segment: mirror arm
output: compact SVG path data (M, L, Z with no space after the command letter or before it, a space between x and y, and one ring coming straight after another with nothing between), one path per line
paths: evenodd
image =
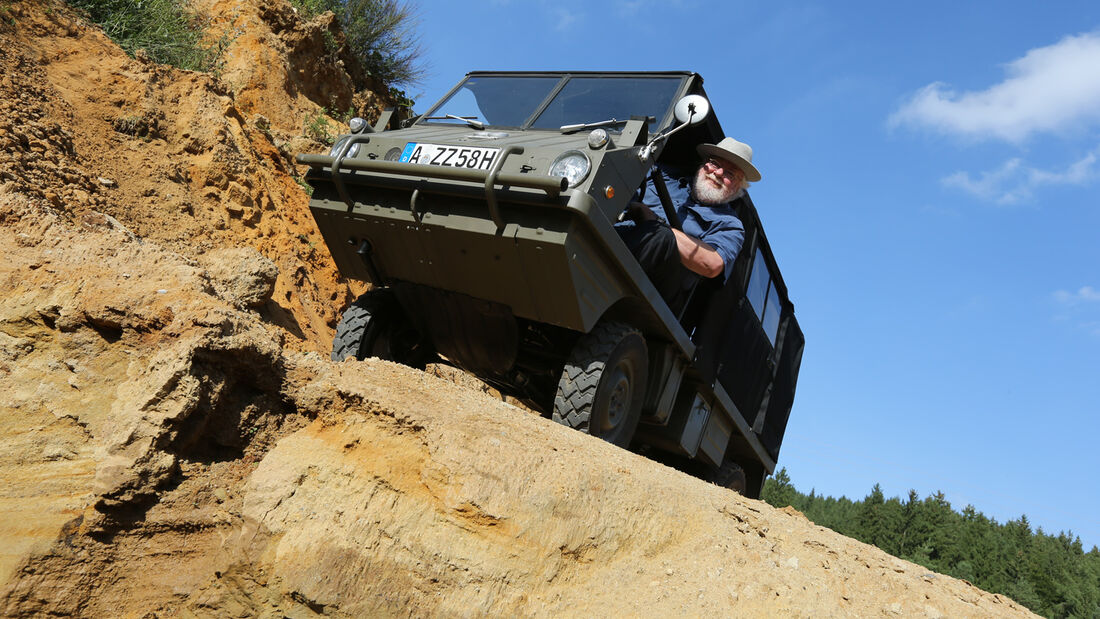
M691 117L687 121L676 127L653 137L639 153L639 158L643 161L647 161L650 157L655 148L656 144L661 141L666 140L673 135L683 129L691 125L694 119L695 113L693 112Z

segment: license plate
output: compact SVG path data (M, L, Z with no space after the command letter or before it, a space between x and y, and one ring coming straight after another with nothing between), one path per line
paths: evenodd
M497 157L500 148L470 147L463 147L422 143L407 143L399 160L401 162L485 170L489 170Z

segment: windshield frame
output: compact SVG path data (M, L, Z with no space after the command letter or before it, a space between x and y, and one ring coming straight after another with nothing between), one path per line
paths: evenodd
M651 132L660 131L673 121L675 102L689 92L696 81L701 84L701 78L693 72L681 71L655 72L592 72L588 71L566 72L514 72L481 71L469 73L429 108L427 112L417 117L413 125L419 127L455 127L470 128L464 124L453 121L426 120L428 117L437 116L440 109L472 79L490 77L557 77L558 81L520 126L511 126L490 124L486 119L478 119L486 122L486 128L527 131L560 131L559 127L537 128L532 126L573 78L677 78L681 81L676 88L672 100L661 117L655 118ZM610 120L605 118L592 118L584 122L596 122ZM621 131L621 127L607 128L615 132ZM617 119L624 121L629 119Z

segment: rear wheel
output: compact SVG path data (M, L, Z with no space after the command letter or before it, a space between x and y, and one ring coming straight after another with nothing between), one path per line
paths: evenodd
M435 355L430 342L415 329L389 289L374 289L363 294L345 311L337 328L333 343L331 358L338 361L351 357L361 360L370 357L377 357L422 369Z
M627 324L615 322L600 322L592 331L578 340L565 366L558 384L552 416L553 420L625 448L629 445L639 422L648 371L647 351L644 337L641 332Z
M738 464L731 460L725 460L722 465L714 471L709 480L715 484L732 490L740 494L745 495L747 484L746 474L743 468Z

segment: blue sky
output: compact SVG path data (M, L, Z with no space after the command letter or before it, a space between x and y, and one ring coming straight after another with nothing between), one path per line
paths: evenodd
M801 490L861 499L878 482L889 496L942 491L958 510L969 504L1001 522L1024 515L1049 534L1071 529L1089 547L1100 544L1100 379L1100 2L926 2L915 5L880 2L703 2L695 0L502 0L458 3L420 0L420 31L430 74L410 90L421 112L470 70L540 69L693 70L704 76L707 92L727 134L751 144L763 179L751 189L808 339L796 399L780 460Z

